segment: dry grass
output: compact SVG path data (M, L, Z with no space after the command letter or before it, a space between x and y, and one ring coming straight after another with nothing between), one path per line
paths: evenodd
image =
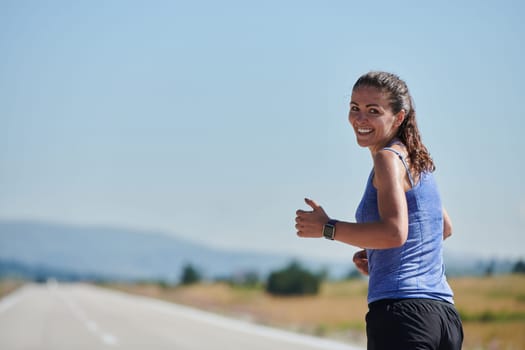
M0 298L2 298L8 294L12 292L18 288L23 285L23 282L18 280L0 280Z
M502 276L481 278L463 278L453 279L449 281L455 293L455 301L458 309L465 313L473 314L487 312L509 312L525 314L525 277L517 275Z
M484 323L468 322L464 323L465 340L463 349L468 350L480 349L487 350L521 350L525 349L525 321L514 321L501 323L495 322Z
M365 342L365 325L367 282L362 280L352 281L324 283L318 296L298 297L276 297L266 294L262 289L250 289L236 288L223 283L203 284L184 287L169 288L153 285L121 285L112 287L129 292L159 298L261 323L344 340ZM487 278L457 278L449 281L455 292L456 305L464 320L465 339L464 350L502 350L525 349L525 276L498 276Z
M449 281L455 293L456 305L464 321L465 340L464 349L517 350L525 349L525 276L514 275L480 278L463 278L453 279Z

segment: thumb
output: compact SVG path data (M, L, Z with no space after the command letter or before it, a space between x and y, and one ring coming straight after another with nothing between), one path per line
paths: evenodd
M305 200L306 204L310 206L314 211L321 208L314 200L307 198L305 198Z

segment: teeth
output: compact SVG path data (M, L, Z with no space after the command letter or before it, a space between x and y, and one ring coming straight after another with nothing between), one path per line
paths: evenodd
M366 134L372 132L372 129L366 128L359 128L357 129L358 133L362 134Z

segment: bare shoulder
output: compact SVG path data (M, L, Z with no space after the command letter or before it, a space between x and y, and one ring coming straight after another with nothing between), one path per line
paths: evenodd
M374 185L377 187L381 187L381 184L388 183L402 183L404 179L405 174L405 170L397 154L391 151L383 149L377 152L373 157L375 177L374 180Z
M386 149L382 149L375 154L373 158L374 168L378 171L392 169L397 169L399 165L399 156L395 153Z

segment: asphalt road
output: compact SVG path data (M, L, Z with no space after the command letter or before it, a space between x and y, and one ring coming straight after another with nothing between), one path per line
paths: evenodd
M207 349L294 350L362 350L362 348L314 337L278 330L220 316L198 310L153 299L116 292L84 284L65 284L49 283L40 285L33 284L27 285L0 301L0 349L5 350L33 349L37 350L118 349L138 349L203 350Z

